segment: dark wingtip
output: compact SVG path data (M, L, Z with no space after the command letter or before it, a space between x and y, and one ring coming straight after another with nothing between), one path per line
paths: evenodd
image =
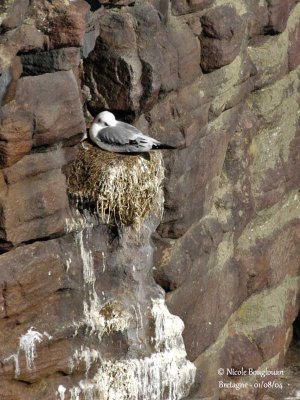
M152 149L160 149L158 150L167 149L171 149L169 150L173 149L173 150L178 148L175 147L167 144L159 143L161 144L154 145L153 144Z

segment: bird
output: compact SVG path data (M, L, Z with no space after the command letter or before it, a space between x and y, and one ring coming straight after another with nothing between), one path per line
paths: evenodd
M175 149L175 147L159 142L159 141L144 134L134 126L124 122L116 120L114 114L108 111L103 111L96 116L89 130L89 135L92 142L102 149L107 151L121 153L139 153L148 152L152 150L169 149Z

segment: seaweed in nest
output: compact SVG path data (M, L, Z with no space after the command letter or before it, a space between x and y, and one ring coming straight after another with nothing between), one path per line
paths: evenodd
M162 184L164 177L164 172L162 156L159 151L149 153L149 160L139 155L126 155L107 152L86 143L86 148L80 147L77 157L71 166L68 178L68 189L70 197L76 200L80 199L81 207L95 210L105 223L114 223L127 226L132 225L138 226L149 213L161 217L163 209L163 193Z

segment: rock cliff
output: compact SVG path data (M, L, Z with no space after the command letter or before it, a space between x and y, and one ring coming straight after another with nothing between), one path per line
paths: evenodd
M281 369L294 332L299 331L300 283L300 113L300 5L298 0L110 0L5 0L0 4L0 90L1 112L0 141L0 400L94 400L98 399L175 400L182 398L215 400L262 399L268 383L252 377L228 375L226 371ZM75 212L68 196L67 173L93 116L103 109L112 110L118 118L133 123L147 133L179 149L164 153L165 175L165 208L162 220L150 214L138 232L129 227L121 230L87 215ZM232 385L243 382L247 387L237 391ZM220 368L224 369L225 375L217 375ZM220 380L228 384L226 388L220 386Z

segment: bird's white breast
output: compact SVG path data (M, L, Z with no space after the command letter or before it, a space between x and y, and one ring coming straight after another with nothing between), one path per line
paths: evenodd
M90 126L89 134L90 138L93 142L97 142L95 140L97 136L97 135L101 129L103 129L100 125L100 124L93 123L91 127Z

